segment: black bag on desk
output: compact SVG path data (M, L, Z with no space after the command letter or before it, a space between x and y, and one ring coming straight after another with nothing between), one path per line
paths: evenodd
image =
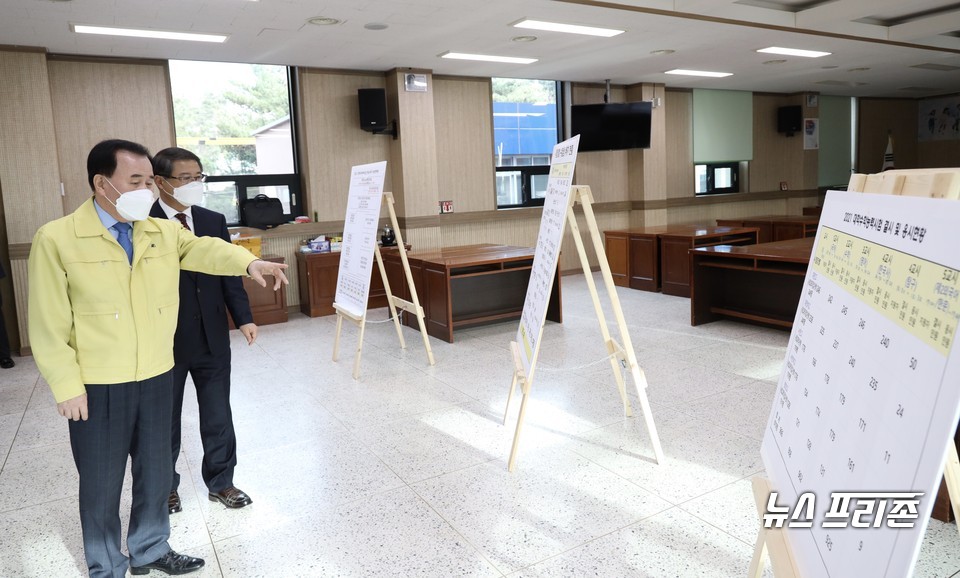
M280 200L263 194L260 194L255 197L244 201L241 208L242 218L242 222L245 226L263 229L271 228L286 222L282 204Z

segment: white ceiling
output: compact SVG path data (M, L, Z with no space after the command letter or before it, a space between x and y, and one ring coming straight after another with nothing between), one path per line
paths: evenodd
M0 0L0 45L44 46L50 53L283 64L327 68L382 71L410 67L450 75L519 77L624 84L649 82L677 86L792 93L805 91L854 96L919 97L960 92L960 2L919 0L623 0L607 2L581 0ZM83 35L72 33L70 23L229 34L229 40L220 44ZM626 33L610 39L516 29L510 24L525 18L626 29ZM447 51L538 57L536 64L522 65L454 61L437 57ZM773 45L828 51L834 54L816 60L755 53L756 49ZM673 67L733 72L733 76L721 79L693 79L662 74ZM316 15L338 18L341 24L317 27L305 22ZM513 42L512 37L535 34L534 42ZM367 23L387 24L385 31L365 30ZM653 56L652 50L673 49L673 55ZM949 69L941 71L914 67L930 64ZM785 64L763 64L784 57Z

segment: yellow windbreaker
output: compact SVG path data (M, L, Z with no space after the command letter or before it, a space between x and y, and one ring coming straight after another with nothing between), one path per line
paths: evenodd
M173 220L151 218L133 224L134 257L131 266L123 249L101 222L91 198L70 215L43 225L35 235L29 259L29 334L32 351L41 373L50 386L58 403L87 392L84 384L109 384L145 380L167 371L174 366L173 341L178 320L180 269L218 275L244 275L255 257L247 250L214 237L198 237Z

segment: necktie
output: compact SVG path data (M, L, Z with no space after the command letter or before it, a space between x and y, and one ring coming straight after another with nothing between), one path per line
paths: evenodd
M112 227L117 231L118 235L117 239L122 248L124 249L128 257L128 262L132 264L133 250L132 241L130 237L130 232L132 227L129 223L121 222L117 222Z
M188 230L191 230L186 219L186 215L183 213L179 213L175 214L175 216L181 223L184 228Z

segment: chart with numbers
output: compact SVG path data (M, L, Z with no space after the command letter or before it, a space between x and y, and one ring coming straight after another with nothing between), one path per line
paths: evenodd
M827 196L762 447L767 473L780 496L778 503L793 506L802 492L815 493L814 524L809 528L791 528L788 535L804 578L862 576L899 578L911 574L939 484L947 443L951 443L960 411L960 358L957 331L960 315L960 201L830 191ZM889 528L885 522L870 528L825 528L821 525L830 506L832 491L924 492L913 529Z
M335 303L359 318L365 314L368 298L375 251L386 167L386 161L352 167L344 225L343 238L335 297Z
M521 363L528 376L536 357L541 330L545 320L565 227L580 137L577 135L554 146L535 253L516 339L520 347Z

